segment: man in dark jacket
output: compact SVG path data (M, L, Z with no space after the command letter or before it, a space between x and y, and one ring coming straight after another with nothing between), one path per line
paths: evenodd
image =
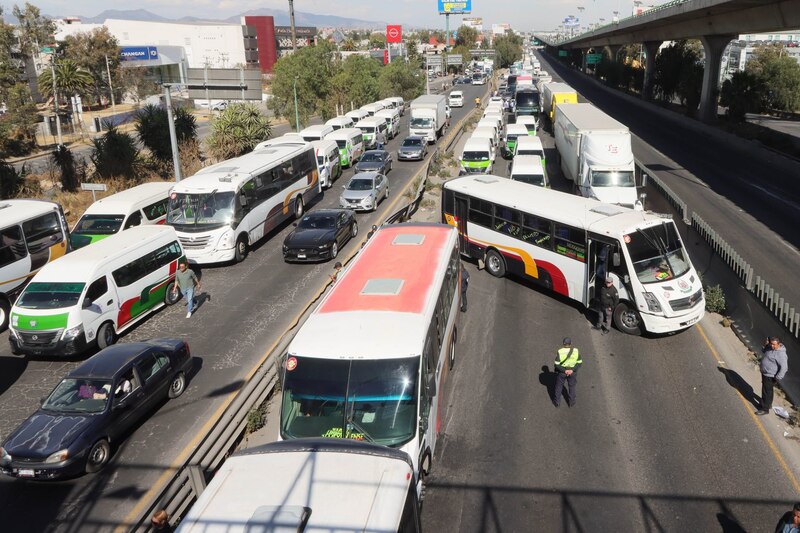
M781 343L778 337L769 337L762 348L763 356L760 362L760 368L762 376L762 385L761 408L755 413L759 415L766 415L771 411L774 393L774 385L780 382L786 374L788 370L788 359L785 346Z
M612 277L606 277L604 286L600 288L599 295L600 307L598 317L598 321L593 329L599 330L602 329L602 334L609 333L614 310L619 302L619 297L618 292L614 285Z
M461 266L461 312L467 312L467 292L470 274L466 270L463 264Z

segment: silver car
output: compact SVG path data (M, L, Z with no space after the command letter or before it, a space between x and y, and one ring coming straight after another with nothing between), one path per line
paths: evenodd
M339 199L340 207L357 211L374 211L380 202L389 196L389 188L387 178L382 174L375 172L363 172L354 175L344 187L344 190Z

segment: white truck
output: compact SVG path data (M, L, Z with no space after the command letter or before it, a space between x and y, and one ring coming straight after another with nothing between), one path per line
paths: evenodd
M443 134L446 128L447 121L446 104L446 96L442 95L422 95L411 102L410 107L410 119L409 132L412 136L416 135L425 137L429 144L436 142L436 139Z
M556 107L554 129L555 143L559 155L560 163L565 178L572 181L576 192L582 196L596 199L603 202L641 209L641 205L637 200L634 158L631 147L631 136L628 128L589 103L570 104Z

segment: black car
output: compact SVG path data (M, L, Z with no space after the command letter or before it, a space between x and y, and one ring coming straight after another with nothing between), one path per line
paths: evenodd
M336 258L340 249L350 240L358 234L358 226L353 211L345 209L326 209L312 212L307 214L296 224L296 228L285 238L283 245L283 252L284 260L288 262L313 261L318 261Z
M392 158L390 153L385 150L367 150L362 156L355 166L356 172L377 172L385 175L392 169Z
M10 434L0 449L0 472L13 477L41 480L50 480L97 472L108 462L112 452L112 445L125 436L127 431L145 417L166 398L176 398L184 392L191 359L188 344L179 339L157 339L147 341L113 345L101 351L70 372L42 402L41 407Z
M423 160L427 154L427 142L423 136L409 136L404 139L397 153L398 160Z

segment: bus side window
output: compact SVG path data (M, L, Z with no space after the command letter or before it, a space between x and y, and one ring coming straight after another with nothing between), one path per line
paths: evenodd
M129 229L129 228L140 225L142 220L142 214L138 211L136 211L130 215L124 226L123 230Z
M157 219L167 214L167 209L168 199L165 198L153 204L147 206L143 208L144 214L147 219L152 221Z
M27 257L27 252L20 227L17 225L0 230L0 267L6 266Z
M57 213L48 213L42 216L23 222L22 227L27 243L29 252L33 254L51 246L63 240L64 236L59 224Z

